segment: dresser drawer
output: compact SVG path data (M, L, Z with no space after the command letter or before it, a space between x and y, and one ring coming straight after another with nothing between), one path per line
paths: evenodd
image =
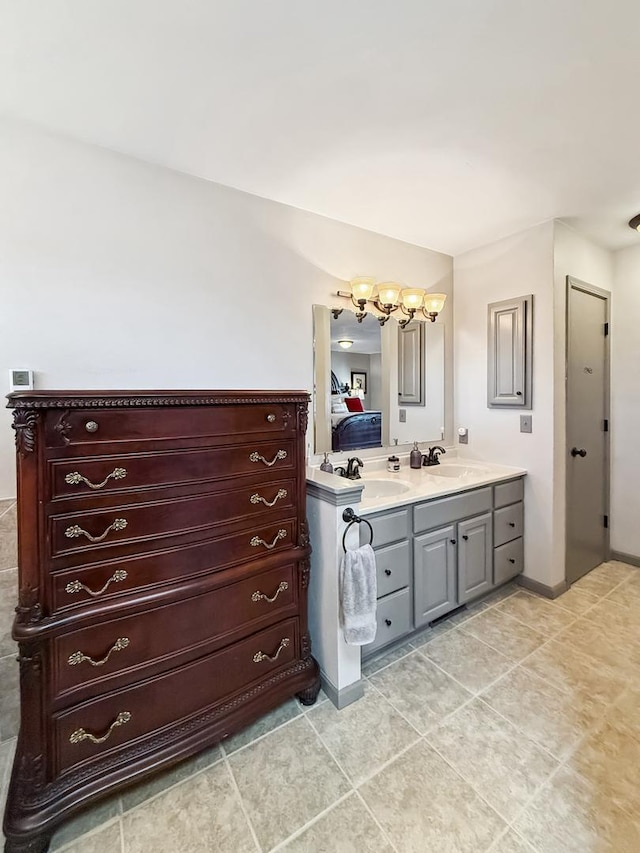
M84 502L110 494L137 490L136 500L147 500L147 490L193 483L205 483L231 477L246 476L257 482L267 482L295 472L297 464L294 442L289 438L273 441L255 441L247 444L179 451L106 456L95 458L80 457L49 461L51 499L76 497Z
M372 643L362 647L364 656L368 656L377 650L411 631L412 627L411 614L411 597L408 589L402 589L378 600L377 605L377 630L375 639Z
M499 546L507 542L522 536L524 524L523 507L523 503L519 503L494 511L494 545Z
M297 414L295 404L265 404L163 408L116 408L78 409L48 412L45 427L46 446L50 448L93 448L98 453L101 445L123 443L142 445L147 442L173 442L182 446L190 439L204 439L211 442L255 435L293 436L297 428Z
M285 667L300 656L299 628L297 619L289 619L192 663L177 668L165 674L84 703L69 710L53 715L52 723L55 746L55 772L59 773L83 762L99 759L109 752L121 750L134 741L156 732L166 726L173 725L177 728L185 719L203 712Z
M298 604L295 564L289 564L175 603L146 610L137 614L115 619L58 636L53 641L53 696L78 691L95 695L96 683L103 692L144 677L145 670L152 666L157 670L160 663L165 670L182 661L204 654L282 618Z
M522 573L524 569L524 554L523 539L519 538L494 549L494 585L502 584L518 574Z
M411 551L409 541L404 541L380 548L375 551L377 574L377 596L381 598L397 590L409 586Z
M61 563L62 571L55 571L51 581L53 593L52 611L112 598L119 595L137 593L151 587L188 579L272 555L277 555L297 545L296 538L297 524L295 520L289 519L281 522L265 524L230 535L182 545L134 556L87 565L78 560L78 565L68 568L69 558Z
M52 516L50 520L51 530L51 557L61 556L80 550L89 554L105 553L115 546L126 546L130 554L160 548L164 538L182 534L198 532L202 538L226 524L245 521L254 525L259 536L261 527L270 520L291 517L296 503L296 480L290 479L262 485L248 484L241 488L204 495L139 504L116 506L107 510L86 510Z

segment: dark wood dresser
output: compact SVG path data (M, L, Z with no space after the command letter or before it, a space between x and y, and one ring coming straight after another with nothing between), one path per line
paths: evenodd
M309 395L302 392L122 392L23 392L11 395L18 462L19 596L13 635L19 646L21 725L5 815L6 852L45 851L54 828L74 812L110 792L191 755L238 730L296 693L304 704L314 703L319 687L318 667L311 655L306 606L310 548L305 512L305 438Z

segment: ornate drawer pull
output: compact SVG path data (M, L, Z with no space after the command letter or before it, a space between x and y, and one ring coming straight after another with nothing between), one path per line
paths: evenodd
M257 493L251 495L250 500L251 504L257 504L261 502L268 507L273 507L279 499L285 498L287 495L287 489L279 489L274 499L270 502L263 497Z
M274 423L276 420L276 415L272 413L271 413L267 415L266 420L270 423Z
M130 640L126 637L118 638L106 655L100 660L94 660L80 651L76 651L70 655L67 662L69 666L74 666L86 661L95 667L99 667L107 663L112 653L121 651L127 648L130 644Z
M286 538L287 533L285 529L280 529L271 544L256 536L252 537L249 544L253 547L256 547L262 544L266 549L270 550L274 548L279 540Z
M91 482L77 471L69 473L65 476L65 483L72 485L77 485L83 482L91 489L96 490L103 488L107 484L110 479L118 480L123 479L127 476L127 472L125 468L116 467L100 484L95 484Z
M268 467L272 467L277 461L285 459L287 456L287 451L281 449L276 452L274 458L270 462L256 451L252 452L249 457L251 462L258 462L260 461Z
M260 651L256 653L253 657L253 662L257 664L265 660L273 662L277 659L281 652L290 645L290 639L285 637L281 641L277 650L273 656L267 654Z
M121 711L108 729L105 735L99 738L82 728L78 729L71 734L69 738L70 743L77 744L86 739L90 740L96 744L104 743L110 736L114 729L123 725L129 722L131 718L131 713L127 711Z
M91 433L95 433L98 429L98 423L94 421L88 421L85 425L86 432L87 431Z
M126 579L128 575L125 570L117 570L107 581L101 590L94 591L82 583L78 580L71 581L66 585L65 590L68 594L73 594L84 590L92 597L97 597L103 594L112 583L120 582Z
M65 530L65 536L68 538L76 538L82 535L86 536L90 541L95 543L103 541L111 531L119 531L125 529L128 523L125 519L118 518L99 536L95 537L77 525L73 525Z
M288 582L283 581L279 585L275 593L271 598L257 590L252 594L251 599L254 602L258 602L261 600L267 601L269 603L273 603L278 597L280 593L286 591L289 587Z

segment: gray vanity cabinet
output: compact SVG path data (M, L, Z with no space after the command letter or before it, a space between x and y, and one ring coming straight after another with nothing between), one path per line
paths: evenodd
M414 618L415 628L422 627L455 608L457 604L456 566L457 562L455 525L450 525L414 538Z
M457 540L458 556L458 604L464 604L490 591L493 585L492 558L492 513L488 512L480 516L463 521L458 524Z

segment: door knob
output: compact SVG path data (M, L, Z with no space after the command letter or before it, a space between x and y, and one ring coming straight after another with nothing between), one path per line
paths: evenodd
M575 447L573 447L570 452L571 452L571 456L574 457L579 456L583 458L587 456L587 451L584 449L579 449Z

